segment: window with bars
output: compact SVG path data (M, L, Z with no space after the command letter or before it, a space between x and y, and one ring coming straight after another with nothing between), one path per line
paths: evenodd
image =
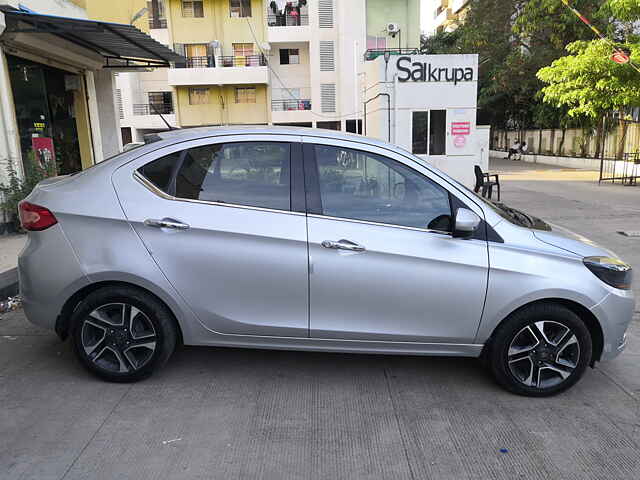
M279 49L280 59L280 65L300 64L299 49Z
M254 47L253 43L232 43L233 52L234 56L250 56L254 54Z
M230 0L230 16L234 18L252 17L251 8L251 0Z
M244 103L256 103L256 87L236 87L235 90L235 103L239 104Z
M147 3L149 24L149 29L162 29L167 28L167 25L165 13L165 7L164 0L155 0L153 1L148 1ZM155 9L155 8L157 8L157 13Z
M210 88L189 88L189 105L201 105L210 103Z
M204 17L203 0L182 0L182 17L191 17L200 18Z
M335 69L334 41L319 41L320 61L320 71L334 71Z
M167 91L161 91L159 92L148 92L148 96L149 104L152 104L158 107L172 106L172 93Z

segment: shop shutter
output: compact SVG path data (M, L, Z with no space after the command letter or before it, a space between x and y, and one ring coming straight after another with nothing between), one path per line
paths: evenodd
M336 88L335 84L320 84L321 104L321 113L335 113L336 109Z
M318 4L319 12L319 28L333 28L334 24L333 11L333 0L319 0Z
M320 41L320 71L335 71L334 41Z

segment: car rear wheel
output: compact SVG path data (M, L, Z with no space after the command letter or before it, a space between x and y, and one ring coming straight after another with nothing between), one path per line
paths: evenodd
M74 349L78 358L91 372L108 381L129 382L140 380L147 377L166 363L175 348L177 335L173 317L164 305L154 297L138 289L126 287L104 287L90 294L74 312L71 320Z
M517 394L540 397L553 395L568 389L580 379L590 362L592 354L592 341L589 331L583 321L571 310L561 305L553 304L536 304L513 313L499 328L494 335L489 354L490 367L497 382L508 390Z

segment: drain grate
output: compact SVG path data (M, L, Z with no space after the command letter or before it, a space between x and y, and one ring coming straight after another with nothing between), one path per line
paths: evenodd
M617 233L627 237L640 237L640 231L618 231Z

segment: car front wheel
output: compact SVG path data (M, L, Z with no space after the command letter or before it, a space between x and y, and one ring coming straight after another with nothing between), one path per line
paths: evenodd
M143 379L165 364L175 348L177 335L173 317L164 305L154 297L138 289L126 287L104 287L88 295L72 315L71 324L73 328L72 335L75 353L80 360L91 372L108 381L129 382Z
M516 312L503 322L494 335L490 351L490 366L493 374L498 383L508 390L517 394L540 397L553 395L568 389L580 379L590 362L592 354L592 341L589 331L583 321L571 310L561 305L551 304L536 304Z

